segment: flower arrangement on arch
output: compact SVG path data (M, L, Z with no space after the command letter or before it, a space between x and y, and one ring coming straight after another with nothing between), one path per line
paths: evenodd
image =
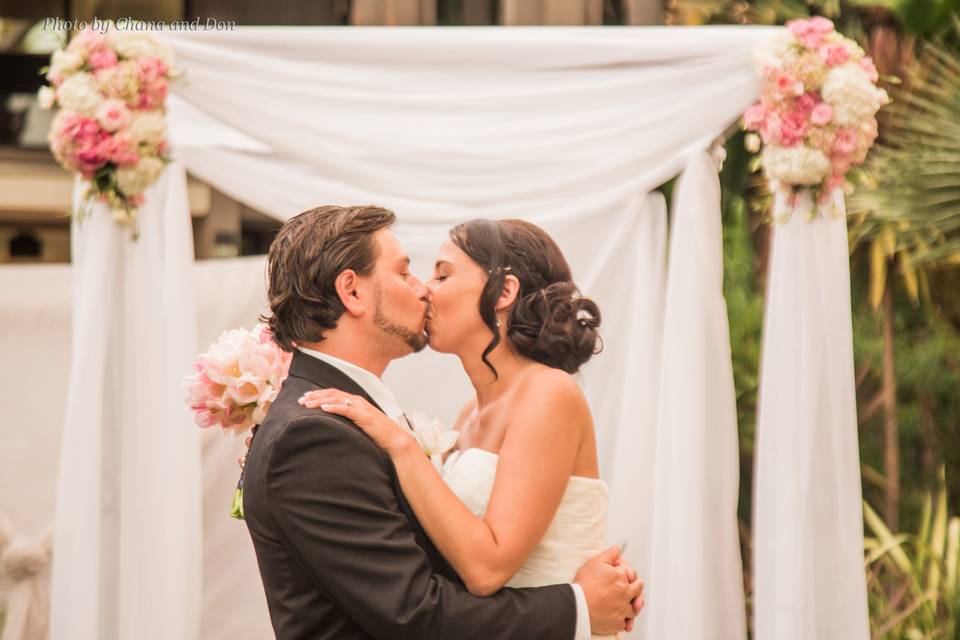
M175 79L172 50L148 33L122 31L109 24L103 33L90 29L79 32L66 47L53 53L45 74L48 83L38 91L38 105L45 109L59 108L47 137L53 155L64 168L79 175L89 183L84 206L73 214L82 220L88 213L91 199L96 198L110 206L116 221L133 227L133 236L137 236L136 215L144 200L144 191L158 179L169 160L165 108L169 80Z
M787 30L772 38L758 49L755 56L762 78L761 98L745 111L742 124L749 132L745 141L748 151L759 153L760 163L773 191L787 195L791 210L800 191L810 190L819 206L829 202L833 191L845 187L847 172L864 161L877 136L876 112L890 100L886 92L877 86L878 74L871 58L852 40L836 32L832 21L822 17L786 22Z

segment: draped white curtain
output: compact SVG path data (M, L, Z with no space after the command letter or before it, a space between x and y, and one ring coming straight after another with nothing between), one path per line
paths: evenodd
M131 243L129 230L115 224L107 207L97 202L89 218L73 227L73 348L60 459L51 595L51 637L55 639L94 640L141 637L197 638L201 581L200 460L199 436L184 405L179 380L189 368L196 349L195 316L190 274L193 256L184 167L174 162L146 193L147 201L140 213L141 239ZM73 201L80 205L83 187L78 183Z
M140 242L132 244L101 210L76 233L73 356L61 457L52 596L52 638L194 638L235 638L263 636L265 610L246 531L226 516L236 457L209 438L204 443L205 483L198 476L199 441L183 409L179 383L193 355L219 333L211 326L196 340L190 270L189 216L182 188L184 167L219 190L282 220L317 204L381 204L399 213L398 233L418 273L426 274L448 227L468 217L522 217L544 226L565 250L582 290L601 304L606 351L586 366L582 380L596 418L603 477L611 483L610 542L630 541L627 556L648 580L648 604L636 637L744 639L741 566L736 550L736 426L722 283L718 184L706 150L755 98L759 86L750 51L776 29L706 27L613 29L315 29L255 28L219 33L165 34L187 76L173 88L170 119L177 159L148 196ZM386 374L405 406L449 418L469 390L453 359L430 353L400 360ZM234 277L197 295L223 299L225 328L254 323L249 296L262 297L263 279L239 268ZM671 224L668 274L665 202L651 189L681 172ZM223 546L204 545L204 564L198 562L201 528ZM847 569L862 556L844 546ZM202 620L199 616L201 565L204 569ZM799 586L801 573L782 580ZM201 523L201 485L207 498Z
M831 205L812 221L806 218L813 205L809 196L802 198L788 223L775 225L769 273L758 407L754 501L755 637L781 640L869 638L869 630L863 560L863 531L850 298L848 241L842 192L835 192ZM774 216L791 211L783 197L775 199Z

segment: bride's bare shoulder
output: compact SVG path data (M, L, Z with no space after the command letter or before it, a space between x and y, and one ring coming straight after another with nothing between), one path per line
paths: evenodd
M572 376L563 370L542 365L536 365L522 380L515 397L517 405L541 412L548 407L560 413L568 415L571 420L576 421L589 416L589 410L586 399L580 387Z

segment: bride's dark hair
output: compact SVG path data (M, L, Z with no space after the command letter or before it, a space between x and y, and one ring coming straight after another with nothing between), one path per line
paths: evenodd
M517 353L551 367L574 373L602 348L599 334L600 312L595 302L582 296L572 280L571 270L559 247L547 233L532 223L515 219L501 220L475 219L456 226L449 231L451 241L489 274L480 298L479 312L494 337L483 353L482 360L497 375L496 370L487 358L500 341L495 308L508 274L518 278L520 287L507 321L506 338Z

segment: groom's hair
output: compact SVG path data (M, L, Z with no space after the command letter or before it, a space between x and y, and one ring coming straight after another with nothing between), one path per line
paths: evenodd
M323 331L335 328L345 309L335 289L335 280L342 271L349 269L363 276L370 275L380 252L372 239L374 233L393 224L396 218L392 211L376 206L323 206L305 211L285 222L270 246L267 263L268 299L272 315L260 317L270 328L275 342L285 351L293 351L297 344L323 341Z

